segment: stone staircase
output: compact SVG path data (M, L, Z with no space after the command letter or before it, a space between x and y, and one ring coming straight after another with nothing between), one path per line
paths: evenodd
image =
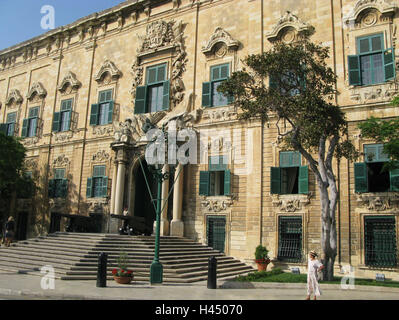
M113 280L111 270L117 266L117 259L122 251L127 252L129 259L129 268L134 271L135 281L149 281L150 266L154 256L155 237L141 236L125 236L109 234L62 233L58 232L44 237L40 237L14 243L8 248L0 247L0 270L43 276L40 271L43 266L50 265L54 268L56 278L63 280L96 280L97 274L98 257L99 253L104 252L108 254L108 279ZM219 280L226 280L241 274L247 274L255 270L251 267L236 259L226 256L222 253L188 239L175 237L160 237L160 261L163 266L163 281L167 283L190 283L207 280L208 272L208 260L211 256L215 256L217 260L217 275Z

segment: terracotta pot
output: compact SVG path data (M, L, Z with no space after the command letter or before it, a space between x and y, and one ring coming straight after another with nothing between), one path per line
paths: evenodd
M117 283L122 284L130 284L133 279L133 276L126 276L122 277L114 276L114 279Z
M258 271L266 271L267 269L268 264L270 263L270 260L262 259L256 259L255 261L257 265L258 269Z

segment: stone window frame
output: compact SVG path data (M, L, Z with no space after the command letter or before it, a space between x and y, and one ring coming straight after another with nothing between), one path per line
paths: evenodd
M309 210L305 209L298 212L292 213L277 211L275 215L274 225L276 226L275 231L275 248L276 252L272 252L275 259L281 263L295 265L305 266L307 262L306 256L309 251L308 241L309 237L308 234L309 214ZM280 217L301 217L302 221L302 261L298 262L286 262L277 260L279 244L279 221Z
M359 258L358 264L360 269L386 271L399 272L399 259L397 267L380 267L382 268L366 266L365 261L365 225L364 220L365 222L365 217L378 216L393 216L395 219L396 236L397 256L399 252L399 211L395 210L389 211L374 211L366 212L362 210L358 213L358 225L360 228L359 233L359 242L358 251L359 251L357 255ZM352 251L353 254L353 248Z
M345 55L345 83L347 87L359 89L363 88L378 87L384 86L388 87L391 82L396 82L396 79L387 81L383 83L355 86L349 84L349 75L348 56L358 54L357 43L359 38L371 35L383 34L383 41L385 49L394 48L395 62L394 64L396 68L398 54L398 50L395 45L396 39L393 33L393 15L395 11L395 8L386 9L381 12L382 8L376 2L361 6L361 1L358 2L350 16L344 19L347 29L344 39ZM365 20L369 21L369 16L374 14L374 18L369 22L365 22Z

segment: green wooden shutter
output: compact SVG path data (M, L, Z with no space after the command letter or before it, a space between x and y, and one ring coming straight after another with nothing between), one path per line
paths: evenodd
M170 81L168 80L163 82L163 103L162 110L167 110L169 109L170 101Z
M67 126L67 130L70 130L71 126L72 115L72 111L70 109L68 112L68 119Z
M99 104L92 104L91 107L90 124L91 125L98 125L99 108Z
M110 101L109 103L108 118L108 124L109 124L113 122L113 117L114 105L114 101Z
M86 197L88 198L92 198L93 196L93 179L91 178L87 178L87 184Z
M209 188L210 176L210 172L208 171L201 171L200 174L199 193L199 195L203 195L208 196L209 194Z
M146 113L147 105L147 93L148 87L146 86L138 86L136 90L135 109L135 114L142 114Z
M55 132L59 132L61 127L61 113L59 112L55 112L53 118L52 131Z
M271 167L271 189L270 193L273 194L281 194L281 171L280 167Z
M27 137L28 133L28 131L29 119L24 119L23 122L21 137L23 138Z
M231 194L231 171L229 170L225 170L224 173L224 195L228 196L229 195Z
M61 188L60 193L59 192L61 198L65 198L67 197L68 187L68 179L62 179L60 187Z
M55 180L51 179L50 179L48 183L48 197L51 198L55 198Z
M368 185L367 168L367 164L365 163L355 163L354 165L355 185L355 192L357 193L361 193L368 192Z
M210 107L212 106L211 91L211 82L204 82L202 85L202 106L205 107Z
M399 191L399 169L394 169L390 170L390 187L391 191Z
M393 47L389 49L385 50L383 55L384 61L384 69L385 81L395 79L395 60Z
M299 174L298 189L298 193L301 194L308 194L309 192L309 187L308 170L308 166L302 166L300 167L299 168Z
M102 180L102 187L101 196L105 198L106 196L107 198L108 184L108 177L103 177Z
M352 85L361 85L361 76L360 61L360 57L357 55L352 55L348 56L349 79L349 84Z
M8 132L7 128L8 130L8 125L6 124L0 124L0 132L1 132L5 135L7 135L7 130Z

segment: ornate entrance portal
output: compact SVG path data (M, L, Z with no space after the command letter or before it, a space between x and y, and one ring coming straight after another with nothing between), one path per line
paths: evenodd
M110 145L115 153L111 195L111 215L121 220L126 220L126 214L130 217L133 224L138 220L143 221L147 230L152 232L156 215L156 211L148 189L150 189L153 199L156 200L157 190L157 183L149 169L144 156L146 151L147 143L143 127L167 126L172 119L164 118L166 113L158 113L147 118L143 115L136 115L131 119L119 124L119 129L115 134L115 141ZM169 173L170 177L162 182L162 211L160 219L160 234L164 236L171 236L184 237L184 225L182 218L184 167L180 163L172 167L165 163L162 169L163 173ZM114 223L110 224L109 232L116 233L123 222L119 220L119 224ZM185 118L188 114L184 113L173 117L173 121ZM185 123L184 119L180 121L181 125ZM148 186L143 175L147 178ZM134 229L135 225L129 225Z

